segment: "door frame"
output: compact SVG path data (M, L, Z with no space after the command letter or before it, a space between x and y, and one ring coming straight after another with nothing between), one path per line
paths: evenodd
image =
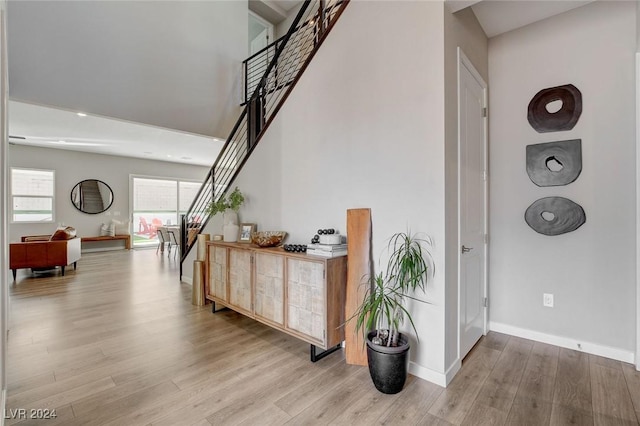
M460 88L461 84L461 67L465 67L482 88L483 94L483 107L488 111L488 86L473 64L458 45L457 52L457 122L458 142L457 164L458 168L457 172L458 186L457 184L458 198L458 238L456 252L457 252L458 294L457 357L461 362L461 323L460 319L461 307L461 289L462 285L461 274L461 251L458 249L462 246L461 225L462 210L461 205L461 182L460 169L461 153L460 149L461 141L461 124L460 120L461 116L461 93ZM488 112L483 118L483 129L484 179L484 232L485 236L483 249L484 255L484 283L483 287L484 298L488 301L489 259L489 170L488 147ZM485 336L488 332L489 314L489 308L485 305L483 317L483 333Z
M259 15L248 9L248 16L249 16L257 21L267 29L267 34L269 39L267 45L275 41L275 25L263 18ZM249 45L248 47L249 51L248 52L250 57L250 45L253 40L248 40Z
M636 77L636 340L635 357L634 362L636 370L640 371L640 265L640 176L640 52L636 52L636 57L635 69Z

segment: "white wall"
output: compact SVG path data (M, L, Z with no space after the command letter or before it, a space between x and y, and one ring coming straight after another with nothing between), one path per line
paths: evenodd
M377 260L392 233L410 230L429 233L435 241L434 253L437 271L444 271L445 223L444 194L444 53L443 4L439 2L351 2L241 173L237 185L247 194L248 202L240 211L241 220L258 223L259 229L289 231L289 242L307 243L318 228L331 227L344 232L346 227L346 209L370 206L373 219L373 255ZM441 383L444 371L444 273L438 273L430 284L427 296L433 305L414 304L412 310L421 342L412 346L412 371ZM395 29L391 31L378 31L382 27Z
M178 178L203 181L209 169L205 167L113 156L86 153L74 151L11 145L9 149L9 166L55 170L55 198L54 223L38 224L31 223L27 224L12 223L9 227L10 241L19 241L22 235L51 234L59 222L75 227L79 236L99 236L101 222L107 223L114 219L126 221L130 212L129 180L131 174L159 177ZM114 202L106 212L93 215L82 213L73 206L70 200L70 192L75 185L85 179L98 179L108 184L114 192ZM114 216L114 212L120 212L120 216Z
M637 169L640 162L640 83L640 28L637 27L640 20L640 6L636 1L636 95L636 352L635 350L636 357L635 361L636 369L640 370L640 342L640 270L637 265L640 264L640 218L637 213L640 209L640 170Z
M488 40L470 7L453 14L445 7L445 50L444 54L445 76L445 138L446 149L445 153L446 175L446 234L447 238L445 274L446 278L446 314L445 363L446 371L459 365L458 343L459 325L458 298L459 219L458 208L458 65L457 47L461 48L473 64L484 80L488 82Z
M6 25L6 1L2 0L0 4L0 177L0 283L0 412L5 413L7 387L6 378L8 319L8 285L9 281L8 244L8 232L7 177L8 173L7 156L8 137L7 126L7 60ZM4 424L4 419L1 419L0 424Z
M248 35L248 0L228 1L11 1L9 5L9 61L12 99L148 124L205 135L226 138L238 117L241 94L241 62L247 57Z
M636 28L636 44L639 49L640 49L640 27L639 29L637 25ZM640 8L636 1L636 22L640 22Z
M608 1L594 3L491 39L489 45L490 95L490 175L491 211L490 316L493 328L521 334L535 332L540 338L577 348L579 342L584 349L631 361L635 347L635 213L635 96L636 2ZM525 170L525 146L529 144L574 138L582 139L583 167L581 176L568 186L539 188L530 181ZM583 113L572 131L538 134L527 122L527 104L540 89L573 83L583 94ZM523 217L528 205L545 196L564 196L580 204L586 212L586 223L575 232L553 237L541 235L529 228ZM554 293L555 308L542 307L542 293Z
M277 39L285 35L289 29L294 20L302 5L302 1L300 6L292 8L287 14L287 16L284 20L277 24L275 28L275 33L274 38Z

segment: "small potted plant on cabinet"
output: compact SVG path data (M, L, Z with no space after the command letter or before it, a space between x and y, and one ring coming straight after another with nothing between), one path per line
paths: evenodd
M401 391L406 381L410 346L408 337L399 332L399 328L404 318L408 319L417 337L417 330L405 304L408 298L426 303L413 295L418 290L425 292L429 274L429 269L433 262L429 249L430 241L408 233L397 233L392 236L388 245L390 255L386 271L377 273L372 281L367 283L369 287L361 304L353 317L356 321L356 330L362 330L367 347L367 356L370 374L375 387L383 393L394 394Z
M237 241L239 229L237 213L244 201L244 197L237 186L231 194L230 192L229 196L223 195L216 201L211 201L207 209L207 213L211 215L215 215L219 213L223 213L223 222L224 220L223 231L224 241L232 242Z

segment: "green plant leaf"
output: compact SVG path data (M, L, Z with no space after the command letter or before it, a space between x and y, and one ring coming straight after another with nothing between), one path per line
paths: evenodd
M244 202L245 198L237 186L234 190L229 196L227 200L226 195L221 195L219 199L214 201L212 200L209 204L206 209L206 213L213 216L219 213L224 213L228 209L232 209L237 213L240 207Z
M368 279L362 284L367 286L363 300L352 317L346 321L356 318L356 331L362 331L365 338L369 331L385 329L390 332L386 345L397 345L400 326L406 316L419 341L416 325L404 304L407 299L426 303L430 303L415 296L416 291L426 291L429 278L429 271L434 263L429 248L432 244L430 239L421 238L408 232L394 234L389 240L387 248L390 254L387 265L386 271L377 273L372 279Z

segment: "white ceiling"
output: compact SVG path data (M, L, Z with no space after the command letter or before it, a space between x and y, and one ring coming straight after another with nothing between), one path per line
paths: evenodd
M571 10L592 2L593 0L582 1L578 0L556 0L552 1L542 0L527 0L510 1L482 0L484 1L473 2L472 9L486 34L490 38L530 24Z
M227 92L215 92L214 81L233 88L237 84L239 70L228 71L216 66L212 58L232 55L228 45L238 44L219 32L212 32L212 27L227 31L238 13L229 2L119 2L101 1L83 2L37 1L23 2L9 0L9 36L10 104L9 134L27 139L11 139L10 143L25 144L208 166L212 165L223 141L197 134L225 137L229 127L237 118L236 99ZM446 4L452 12L471 6L488 37L492 37L586 4L591 1L540 1L446 0ZM301 3L297 0L249 0L249 8L275 23L282 21L290 10ZM243 50L247 45L247 14L245 8L242 14ZM234 114L218 113L225 104ZM235 17L231 20L223 18L222 12L229 12ZM63 110L35 105L59 105ZM76 116L77 111L89 112L87 117ZM118 52L126 47L130 53Z
M283 21L291 10L303 2L300 0L249 0L249 10L253 11L268 21L275 25Z
M211 138L145 125L90 115L83 117L74 112L13 101L9 101L9 130L11 144L73 150L88 152L204 166L211 167L224 143L221 139Z
M240 75L242 62L248 55L248 14L246 1L61 1L55 0L33 1L8 0L7 12L9 89L9 99L93 114L214 137L226 137L239 116L241 97Z

